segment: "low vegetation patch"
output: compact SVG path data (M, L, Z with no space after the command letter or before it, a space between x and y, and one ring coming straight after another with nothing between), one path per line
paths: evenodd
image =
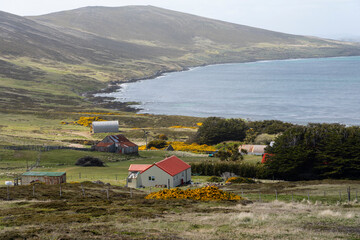
M188 144L184 142L176 141L168 142L161 140L155 140L148 143L148 149L153 150L163 150L166 146L171 145L174 149L176 151L184 151L188 152L199 153L212 152L216 150L213 146L205 145L207 144L200 145L196 143ZM146 146L144 145L139 147L139 150L146 150Z
M209 182L223 182L223 178L217 176L213 176L209 178L206 180Z
M229 200L233 200L237 201L242 199L241 197L232 193L220 190L218 187L212 186L202 187L204 188L193 189L189 189L183 190L179 188L171 189L167 189L157 192L151 193L144 198L149 199L161 199L165 200L174 199L189 199L201 201L208 201Z
M75 165L86 167L93 166L99 167L103 167L104 165L104 163L98 158L90 156L86 156L81 158L76 161Z
M257 164L252 164L240 162L241 163L235 162L202 162L198 163L191 163L192 173L204 176L221 176L222 173L229 172L234 174L238 176L249 178L265 178L264 171L264 166Z
M79 120L72 122L68 122L62 121L61 124L72 124L79 125L87 127L91 127L89 126L91 125L93 121L105 121L107 120L103 120L101 117L95 116L97 117L80 117Z
M254 180L250 178L238 177L232 177L228 179L227 179L226 183L255 183L255 181Z

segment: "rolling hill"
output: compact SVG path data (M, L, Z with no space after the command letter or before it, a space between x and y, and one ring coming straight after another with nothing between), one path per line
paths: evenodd
M347 56L360 55L360 44L286 34L200 17L150 6L130 6L117 8L101 7L88 7L38 16L22 17L0 11L0 107L8 108L33 109L64 107L69 108L89 106L80 93L104 88L108 82L125 81L153 76L162 72L183 70L189 67L216 63L239 62L263 60L313 57Z

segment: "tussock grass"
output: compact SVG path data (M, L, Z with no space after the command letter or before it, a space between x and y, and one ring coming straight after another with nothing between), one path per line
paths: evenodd
M32 186L26 186L12 187L11 192L13 201L0 201L0 239L14 238L43 239L65 238L70 239L106 239L110 238L119 239L358 239L360 235L360 204L354 202L343 204L322 204L318 203L273 201L267 202L243 202L239 204L235 202L201 202L190 200L150 200L144 199L146 193L134 190L132 199L128 188L100 185L89 183L83 183L86 197L82 196L81 184L63 184L63 197L59 197L59 186L52 186L40 185L36 186L36 196L32 197ZM0 191L0 198L4 199L6 195L6 188L2 187ZM105 191L108 187L110 199L108 201Z

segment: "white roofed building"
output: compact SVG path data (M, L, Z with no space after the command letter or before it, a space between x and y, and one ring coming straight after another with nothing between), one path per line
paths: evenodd
M246 150L247 154L250 155L263 155L265 151L265 147L266 149L267 145L242 145L240 146L239 147L239 152L241 152L241 150Z
M118 121L93 121L92 124L91 129L92 133L108 133L119 132L119 125Z

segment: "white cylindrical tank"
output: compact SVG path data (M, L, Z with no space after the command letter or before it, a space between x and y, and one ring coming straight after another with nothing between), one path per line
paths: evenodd
M10 186L14 185L13 184L13 182L11 181L5 181L5 185Z

